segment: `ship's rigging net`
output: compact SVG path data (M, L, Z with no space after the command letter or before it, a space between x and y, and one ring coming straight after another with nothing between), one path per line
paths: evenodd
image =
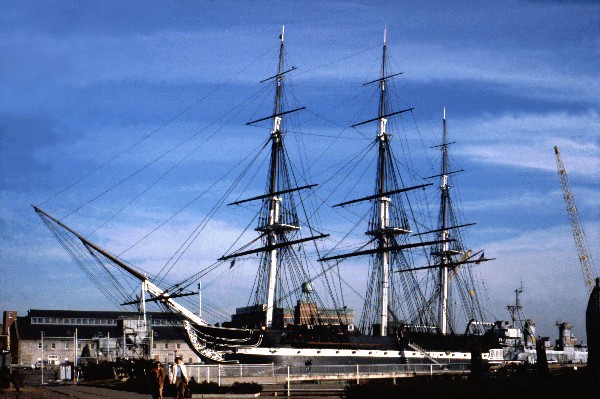
M58 224L43 212L38 212L39 217L50 231L96 288L117 308L124 308L133 312L141 312L141 297L142 293L139 279L124 270L113 261L71 232ZM168 286L164 292L170 296L177 298L178 302L192 310L198 307L197 295L192 296L189 290L191 283L184 284L176 283ZM221 320L229 315L209 300L203 300L203 312L212 319ZM146 311L159 311L173 313L173 310L159 301L148 300ZM129 267L146 276L149 282L157 282L157 278L130 264ZM177 322L181 319L180 315L175 314L173 320Z

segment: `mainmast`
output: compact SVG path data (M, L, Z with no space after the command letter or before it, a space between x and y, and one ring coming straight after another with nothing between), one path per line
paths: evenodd
M440 278L439 276L440 286L439 317L438 324L442 334L446 334L448 326L448 263L450 263L449 255L449 243L445 241L442 245L442 250L439 255L440 257ZM447 171L448 173L447 144L446 113L444 107L443 118L443 142L441 147L442 151L442 164L441 183L440 187L441 191L441 239L446 241L449 237L447 221L449 191L448 178Z
M388 321L390 313L394 311L390 304L391 267L392 263L403 257L402 251L407 249L440 244L441 240L416 242L410 243L396 237L406 235L411 232L407 216L399 194L432 185L425 184L409 187L399 187L396 169L390 146L390 136L386 131L388 117L411 111L413 107L398 111L388 112L386 105L386 86L389 79L402 73L387 75L386 55L386 31L384 30L381 77L365 84L379 83L380 90L378 116L374 118L352 125L354 127L374 122L378 122L376 141L378 145L378 155L375 194L341 203L334 206L344 206L365 201L373 201L371 217L368 229L365 233L373 238L374 247L371 249L324 257L319 261L325 261L365 255L373 255L373 276L376 280L373 285L376 289L372 304L373 313L366 316L366 320L373 324L363 326L368 329L372 328L375 335L388 336ZM411 272L413 269L403 269L402 272ZM371 295L368 288L367 297Z
M381 273L381 336L387 336L388 305L389 301L389 252L387 248L389 245L389 239L385 232L388 226L390 197L383 195L386 191L386 146L388 143L388 136L386 132L386 127L387 119L383 116L385 115L386 53L386 30L384 27L384 36L382 57L380 102L379 109L379 129L377 137L379 141L379 149L378 153L379 159L378 177L379 185L378 193L381 197L379 199L380 212L379 223L379 229L378 246L381 251L381 256L379 257Z
M268 246L274 246L277 242L277 237L283 230L275 228L279 221L279 207L281 199L276 193L277 189L277 171L279 151L282 136L281 131L281 116L278 116L281 112L282 77L284 41L284 27L282 26L281 40L277 75L275 80L276 84L273 125L273 129L271 133L271 157L269 191L269 216L268 225L263 227L264 231L268 233ZM269 329L272 325L275 302L275 293L278 263L278 248L274 247L269 254L268 282L267 291L267 305L265 321L265 327Z

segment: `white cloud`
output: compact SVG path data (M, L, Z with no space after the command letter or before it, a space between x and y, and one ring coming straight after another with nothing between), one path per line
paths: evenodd
M596 110L582 113L570 114L565 112L555 113L521 113L505 114L500 116L490 115L475 119L458 122L454 128L467 145L463 147L462 152L471 159L479 162L548 171L556 171L556 165L553 148L557 144L561 153L569 174L578 174L590 176L597 175L600 170L600 131L598 127L600 116Z
M485 244L486 254L498 259L482 267L482 273L489 291L488 295L496 311L496 317L508 318L508 313L503 310L506 304L514 300L512 292L522 281L525 289L523 300L526 316L537 320L540 334L549 334L556 336L553 321L560 319L573 322L576 327L576 334L583 339L585 332L584 317L588 294L583 282L583 277L570 227L564 224L553 228L533 230L510 236L504 240L498 239ZM600 237L588 236L588 245L594 259L600 259L599 244ZM597 222L583 226L589 232L596 232L600 230L600 226ZM597 275L600 270L593 270Z
M29 67L12 70L13 74L29 80L47 79L49 75L63 83L85 86L102 82L140 81L182 83L215 83L229 81L254 84L262 77L271 76L276 60L277 42L266 28L259 28L239 27L220 30L209 28L192 31L164 30L148 34L131 33L94 35L82 33L65 36L28 35L21 33L6 34L0 45L10 57L8 64L15 68L22 63ZM600 78L588 70L572 64L572 59L580 59L580 49L563 50L558 57L554 48L495 47L475 42L470 47L460 43L450 45L434 43L429 38L416 41L389 43L391 50L402 62L397 67L404 71L409 80L424 82L444 82L453 81L489 83L497 90L506 90L515 95L561 100L597 102L600 95ZM332 30L325 45L322 40L322 33L300 26L295 34L304 40L292 40L291 58L303 68L297 74L297 79L307 81L316 79L320 85L332 78L347 82L365 80L380 51L376 43L372 43L372 49L355 47L368 45L362 40L342 47L337 44L344 41L345 30ZM264 59L256 62L258 56L270 47L272 61ZM31 55L38 57L38 62L31 63Z

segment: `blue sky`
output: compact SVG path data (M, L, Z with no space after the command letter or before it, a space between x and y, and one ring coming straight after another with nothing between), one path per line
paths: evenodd
M269 113L262 103L269 95L258 82L274 73L280 25L286 25L287 63L300 68L292 76L294 97L308 110L298 117L304 132L315 153L329 145L326 137L342 133L344 138L328 156L333 164L367 143L359 131L345 130L358 116L372 94L361 84L378 77L383 26L387 26L391 69L404 74L394 81L401 104L416 108L398 141L410 145L412 166L421 172L436 170L438 155L428 148L440 141L442 107L446 107L455 166L467 170L453 181L466 219L479 224L468 233L472 244L498 260L482 267L493 314L500 319L509 317L504 307L513 297L512 290L524 281L523 301L529 316L537 320L540 333L555 336L554 322L559 319L574 322L576 335L583 336L586 295L558 180L552 146L560 146L592 254L600 263L600 162L600 5L596 2L429 2L424 5L403 1L333 2L303 1L285 2L112 2L108 1L0 2L0 27L0 266L4 280L0 298L2 309L59 308L101 309L110 307L53 239L29 206L42 203L151 133L150 137L63 193L44 203L43 208L61 217L193 134L198 134L119 188L63 220L88 234L128 201L130 192L137 192L179 160L186 159L142 198L89 237L119 253L205 188L265 139L269 127L246 128L246 121ZM150 271L159 269L207 211L210 195L201 204L189 208L162 233L127 254L126 258ZM173 277L185 276L223 253L251 216L242 209L219 215ZM238 304L223 288L206 292L231 311ZM244 293L247 271L239 270L227 281ZM346 227L340 218L332 217L332 231ZM248 193L260 193L262 183L249 187ZM314 172L317 181L328 166Z

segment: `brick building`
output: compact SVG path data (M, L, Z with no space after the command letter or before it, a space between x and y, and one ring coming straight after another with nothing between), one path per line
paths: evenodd
M18 316L15 311L4 311L4 328L10 337L11 347L11 359L13 364L31 365L43 361L49 363L73 361L77 358L78 362L92 362L108 360L114 360L118 357L132 358L143 357L155 359L164 362L172 361L177 356L181 356L186 363L197 363L201 360L191 349L185 339L185 333L180 323L175 316L169 313L150 312L146 314L146 324L140 314L133 312L102 311L44 310L31 309L26 316ZM6 318L9 313L14 317L7 327Z

